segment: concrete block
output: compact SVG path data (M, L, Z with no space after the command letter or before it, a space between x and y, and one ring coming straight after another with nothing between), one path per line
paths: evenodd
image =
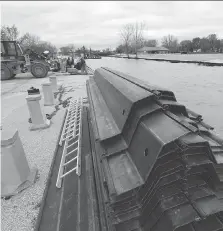
M71 74L78 74L78 70L75 68L67 68L67 72Z
M43 85L42 83L42 88L44 96L44 105L46 106L50 106L55 105L55 102L53 90L51 84L52 83L44 83Z
M19 135L18 131L16 129L7 127L2 129L1 144L1 197L11 196L16 194L33 184L35 181L37 173L37 168L30 169Z
M51 76L49 77L52 89L53 92L57 92L58 91L57 78L56 76Z
M41 95L28 95L30 96L26 97L28 107L30 116L32 122L29 129L32 130L42 129L47 128L50 126L50 121L47 119L46 118L45 114L42 109L39 102L41 98Z

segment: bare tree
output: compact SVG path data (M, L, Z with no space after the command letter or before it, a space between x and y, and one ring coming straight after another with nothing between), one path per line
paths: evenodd
M18 41L25 52L29 49L36 51L37 53L41 53L46 50L50 51L53 55L57 50L57 49L54 45L49 42L43 41L40 40L40 37L37 36L29 33L25 33L23 36L19 37L19 31L17 27L15 25L11 26L7 26L3 25L2 27L1 25L1 40L9 40L11 41L16 40Z
M203 37L205 38L201 38L200 43L200 48L202 52L209 52L212 48L210 42L207 38Z
M29 49L27 48L33 49L37 46L38 46L40 42L40 38L38 36L30 34L31 33L28 33L24 34L21 38L20 36L19 41L21 45L23 48L24 49Z
M124 45L120 44L116 49L116 52L120 54L124 52L125 48Z
M64 46L59 48L62 54L65 55L69 55L70 49L70 47L68 46Z
M220 42L220 52L223 53L223 39L221 39Z
M197 51L200 47L200 40L202 40L198 37L196 37L192 39L192 42L193 50Z
M167 35L169 36L164 36L162 40L162 46L166 47L167 48L171 51L176 52L178 48L178 42L177 38L172 35Z
M1 40L8 40L12 41L17 39L19 35L19 31L17 27L14 24L13 26L9 27L11 26L2 26L1 29Z
M75 50L75 46L72 44L70 44L67 46L69 50L68 53L69 55L74 56Z
M158 41L154 39L149 39L151 40L146 40L143 42L143 46L154 47L156 47L158 45Z
M208 39L211 46L211 50L214 51L215 51L218 39L216 34L212 34L208 35L207 39Z
M35 35L29 34L31 33L27 33L20 37L19 40L20 44L23 49L26 53L27 49L29 49L33 50L38 53L41 53L47 50L52 54L54 54L57 50L57 49L54 45L49 42L39 40L41 38Z
M189 40L184 40L180 42L180 50L184 52L193 52L193 45L191 41Z
M133 32L133 25L131 24L127 24L125 25L124 25L120 32L120 35L124 45L126 53L128 56L129 59L129 48L131 43Z
M143 22L136 22L133 27L133 42L135 49L136 58L138 57L137 54L137 49L141 47L140 46L143 44L144 38L144 31L146 28L146 24Z

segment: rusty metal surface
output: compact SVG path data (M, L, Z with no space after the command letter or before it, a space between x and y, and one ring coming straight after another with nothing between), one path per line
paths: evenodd
M95 71L95 75L87 84L96 84L107 108L118 127L120 132L103 139L99 137L96 143L97 150L94 154L94 167L98 172L97 187L101 189L100 199L104 202L104 208L101 204L102 212L106 213L105 223L109 223L107 230L112 227L117 231L137 230L170 231L193 231L210 231L223 229L223 183L223 140L211 133L212 127L205 124L200 114L191 111L184 106L177 102L173 92L154 86L135 78L108 68L100 68ZM90 100L91 119L97 123L98 131L102 125L96 119L97 111L102 110L101 105L94 100ZM88 87L88 95L92 95L91 87ZM123 116L122 111L126 110Z

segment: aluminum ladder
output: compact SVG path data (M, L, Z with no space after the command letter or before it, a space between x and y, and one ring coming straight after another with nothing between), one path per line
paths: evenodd
M79 177L81 174L81 144L82 124L83 102L83 98L81 97L77 99L75 99L70 101L69 106L61 136L59 144L61 147L63 142L64 142L64 146L60 164L58 174L56 185L57 188L61 188L63 178L73 172L76 171L76 173ZM66 167L68 167L68 165L73 167L70 170L66 171ZM71 160L68 156L72 156Z

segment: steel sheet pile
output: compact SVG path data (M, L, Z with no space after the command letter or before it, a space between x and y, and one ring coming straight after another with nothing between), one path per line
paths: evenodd
M201 231L223 230L223 189L222 185L223 161L223 140L212 133L212 127L204 123L202 116L188 109L177 101L173 92L150 85L146 82L108 68L98 68L87 83L87 89L90 107L90 113L95 143L95 150L93 155L100 220L102 230L111 230L124 231L137 230L170 231L174 230L181 231Z

